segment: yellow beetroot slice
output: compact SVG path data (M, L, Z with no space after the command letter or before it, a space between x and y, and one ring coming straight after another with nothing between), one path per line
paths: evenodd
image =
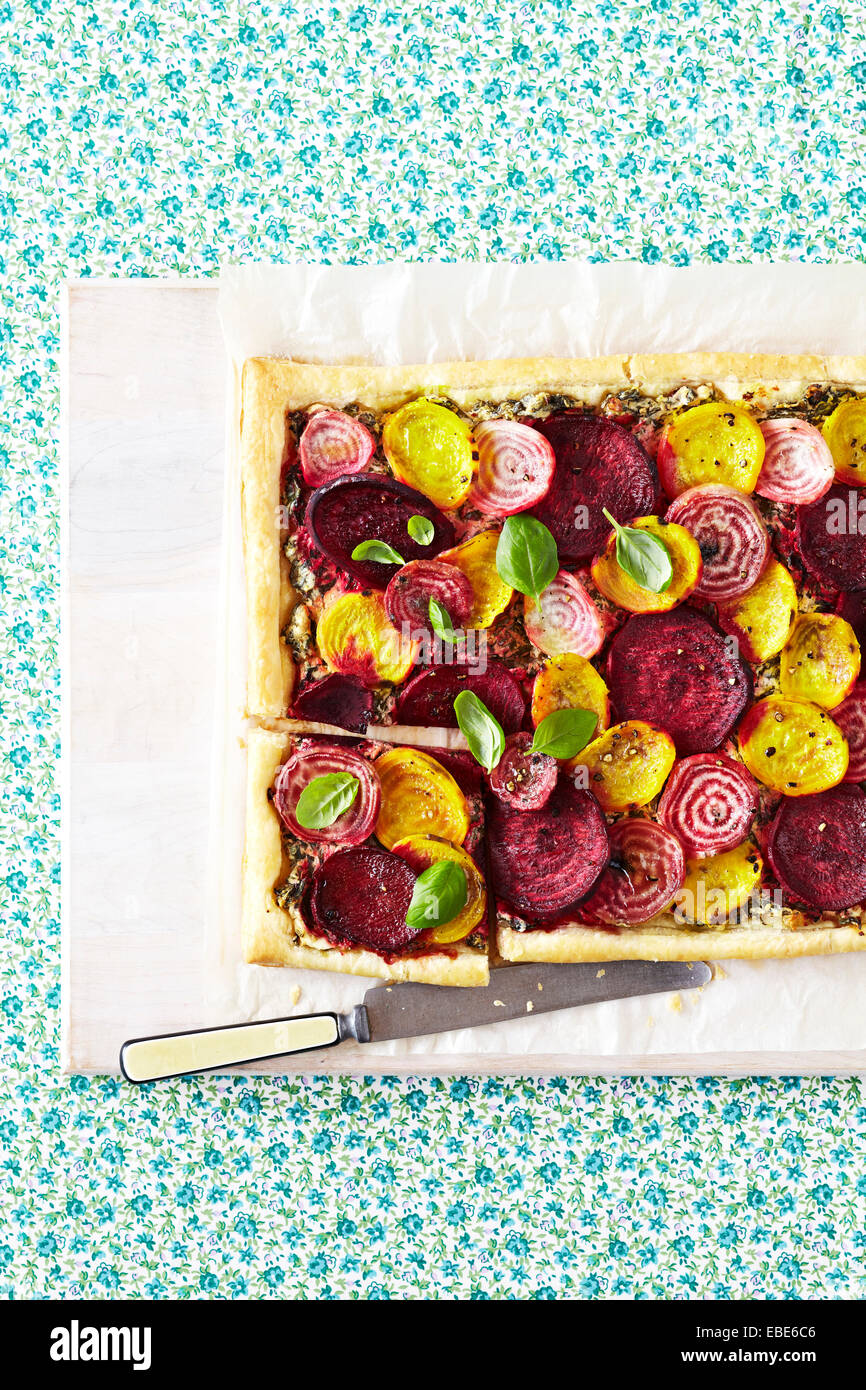
M592 564L592 576L599 590L614 603L632 612L665 612L674 608L695 591L701 577L703 564L698 543L684 526L653 516L634 518L629 527L635 531L646 532L664 545L671 563L672 577L667 587L659 591L648 589L638 582L619 564L617 552L617 535L611 532L604 552Z
M606 508L623 525L636 516L652 513L657 491L656 470L642 446L624 426L608 418L567 412L552 415L536 426L552 446L557 467L546 497L532 509L532 514L550 530L556 541L560 560L589 562L603 548L611 528L603 513Z
M397 631L388 620L381 594L349 592L341 595L327 606L317 626L317 642L320 654L330 670L357 678L368 688L383 682L395 683L405 680L417 660L420 644Z
M765 453L764 440L757 421L743 406L732 402L706 402L689 408L671 420L662 432L657 455L657 465L662 485L669 497L673 498L696 485L724 483L746 493L754 491Z
M717 604L717 616L719 627L738 640L741 653L748 661L759 663L765 662L780 652L790 636L798 609L798 597L793 578L781 563L771 557L759 580L747 593L738 598Z
M860 787L845 784L823 792L793 800L784 797L770 828L767 847L770 864L781 885L794 899L814 908L829 911L840 911L866 901L866 795Z
M757 792L754 781L743 766L724 754L695 754L679 761L671 773L659 803L658 814L661 824L677 838L690 857L710 856L724 852L740 844L748 835L758 808Z
M843 780L847 772L849 759L848 746L841 730L824 710L810 702L788 699L780 695L771 695L755 703L743 720L738 732L739 749L746 766L760 783L786 795L798 797L827 790Z
M515 810L492 796L489 800L487 824L491 879L496 894L513 910L530 922L551 923L574 907L588 894L608 860L608 838L606 824L599 805L589 793L575 787L568 774L561 773L555 790L542 809L534 811Z
M851 398L840 403L825 421L822 428L824 437L832 454L837 477L842 481L861 487L866 486L866 398Z
M360 846L335 852L314 873L310 892L309 909L314 928L336 944L360 945L381 954L398 954L416 941L419 932L405 924L417 874L402 858L376 846Z
M699 596L714 602L734 599L746 593L759 579L770 557L770 541L759 512L748 496L728 486L707 484L689 489L678 496L666 512L666 520L684 527L697 541L703 562L702 571L694 592Z
M861 659L859 645L851 627L843 618L835 614L811 612L799 614L791 635L781 655L780 668L780 688L783 695L792 699L809 701L831 710L842 701L852 688L860 672Z
M668 613L636 615L612 639L608 660L608 682L612 703L620 719L645 720L668 731L680 755L711 751L721 746L731 733L753 697L753 674L742 660L731 652L729 643L708 619L691 608L680 608Z
M633 925L648 921L666 908L685 879L685 860L682 846L673 834L655 822L641 818L624 818L609 828L610 861L581 909L581 916L608 925Z

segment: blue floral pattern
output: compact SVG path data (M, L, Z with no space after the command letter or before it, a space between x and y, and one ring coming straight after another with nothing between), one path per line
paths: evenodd
M30 1L0 4L0 266L0 507L0 659L3 673L0 818L0 1046L2 1050L0 1288L8 1296L267 1297L864 1297L866 1107L859 1080L598 1080L202 1079L132 1092L114 1079L59 1076L58 512L59 280L67 276L214 275L222 262L249 258L347 261L432 258L704 260L863 259L866 195L860 144L866 87L861 7L855 2L769 8L755 0L666 0L518 5L262 1L242 14L225 0Z

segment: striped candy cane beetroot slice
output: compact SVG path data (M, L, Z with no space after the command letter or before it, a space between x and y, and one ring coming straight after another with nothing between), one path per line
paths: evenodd
M537 602L529 596L524 597L525 630L530 641L541 651L550 657L570 653L589 658L599 651L604 642L606 627L600 612L579 580L565 570L560 570Z
M835 470L832 454L821 432L808 422L795 417L780 417L761 422L760 429L765 441L765 454L755 492L770 500L798 505L815 501L822 497L834 482Z
M487 516L500 518L520 512L540 502L548 491L555 469L555 458L552 446L539 431L515 421L496 419L483 422L474 429L474 437L478 453L478 471L469 503Z
M533 736L527 732L519 732L507 738L504 753L488 778L490 789L498 799L516 810L533 811L540 810L549 799L556 785L559 766L554 758L539 752L529 753Z
M844 781L857 783L866 781L866 680L858 681L845 699L830 712L832 720L841 729L849 747L849 765Z
M310 414L299 444L299 459L304 480L310 486L317 487L338 477L363 471L367 466L375 450L375 442L371 434L360 421L336 409L319 409Z
M698 754L680 760L672 771L658 807L660 823L679 840L690 858L716 855L736 847L747 837L758 808L756 787L748 771L732 759L722 754Z
M324 743L298 750L281 768L275 782L274 805L280 819L287 829L301 840L318 843L360 844L372 834L380 810L381 792L378 775L372 765L353 750L334 744ZM332 773L345 773L357 778L359 786L354 801L331 825L318 829L305 828L296 819L295 810L301 793L313 779Z
M757 509L747 495L726 485L704 484L684 491L669 507L665 519L683 527L693 535L699 546L703 563L701 578L694 591L698 596L713 601L727 601L743 595L757 582L767 563L770 553L769 537Z
M655 822L639 818L624 818L609 828L610 860L590 896L581 909L581 916L609 925L632 925L648 921L666 908L684 883L686 870L683 848L675 836Z
M405 622L414 631L430 632L429 601L433 598L445 608L454 628L462 628L473 608L473 590L469 579L455 566L441 561L420 559L412 561L400 568L388 584L384 598L386 611L391 622L399 631Z

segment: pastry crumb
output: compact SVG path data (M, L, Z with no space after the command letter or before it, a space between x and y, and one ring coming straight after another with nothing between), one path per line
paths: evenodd
M497 999L493 1001L495 1007L505 1007L504 1001Z
M716 979L724 979L728 978L727 973L718 962L712 962L713 978Z
M535 1007L531 1001L527 1001L526 1005L526 1009L527 1013L531 1013Z
M302 993L301 986L296 984L292 989L290 997L292 1005L297 1005L300 1000Z
M596 979L600 979L605 976L606 972L603 968L596 972Z
M678 1013L682 1012L683 1003L681 995L678 993L673 994L668 1001L668 1006L671 1011Z
M539 991L540 993L543 989L543 984L539 982L537 985L538 992Z

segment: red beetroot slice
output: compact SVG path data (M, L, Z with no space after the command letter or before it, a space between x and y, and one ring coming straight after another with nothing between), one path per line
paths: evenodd
M275 782L274 805L280 819L289 831L302 840L315 843L329 843L360 844L372 834L380 810L381 794L378 775L371 764L356 752L341 745L322 742L297 750L280 769ZM317 830L304 827L296 820L295 810L299 797L305 788L314 778L335 773L344 773L357 777L359 785L353 803L330 825Z
M638 719L663 727L672 737L680 755L713 751L725 741L750 703L754 691L751 671L739 657L733 655L721 632L695 609L679 608L670 612L632 616L612 640L608 658L608 687L619 720Z
M474 436L479 458L477 475L470 501L483 514L493 517L504 517L528 509L543 499L549 489L555 468L555 457L550 443L539 431L521 423L504 419L492 419L475 426Z
M317 489L308 500L304 523L318 549L337 565L367 587L384 589L395 574L394 565L375 561L356 561L351 558L352 551L363 541L374 539L384 541L406 560L430 558L454 544L453 524L422 494L394 479L382 475L361 474L339 478ZM434 526L434 537L428 545L422 545L411 538L407 528L409 518L414 515L425 516Z
M729 486L708 484L690 488L680 494L667 510L665 521L676 523L689 531L698 543L703 561L701 580L694 590L696 595L714 602L734 599L746 593L760 578L770 556L770 541L759 512L747 495Z
M531 922L553 922L584 899L608 861L607 826L599 805L588 791L578 789L564 772L543 808L536 811L516 811L494 797L489 798L487 826L491 878L496 893L510 907Z
M385 608L391 622L400 632L405 623L414 639L421 632L429 634L432 630L429 618L429 603L433 598L446 609L454 628L462 628L473 608L473 589L468 577L455 566L441 561L421 559L411 561L397 571L389 582L385 594Z
M866 795L860 787L845 783L827 791L798 798L784 798L770 827L767 846L770 864L781 885L795 900L817 909L837 911L860 904L866 899Z
M853 783L866 782L866 680L858 681L844 701L831 711L831 717L841 730L848 744L849 750L849 765L844 781Z
M652 514L658 489L654 464L630 431L611 419L575 413L559 413L537 424L538 431L551 443L556 459L555 476L545 499L533 508L531 513L549 528L557 543L560 560L589 561L603 550L611 529L602 512L605 508L622 524L638 516Z
M366 468L375 450L375 442L371 434L361 422L336 409L320 409L310 415L300 440L298 454L304 480L309 486L318 487L339 477L358 473Z
M363 733L374 712L374 695L355 677L334 672L309 685L297 695L291 707L290 715L295 718L331 724L350 731Z
M557 783L558 765L555 759L543 753L529 751L534 736L526 731L508 736L502 757L488 778L491 791L504 804L520 811L538 811L547 803Z
M417 876L409 865L397 855L377 846L362 846L336 852L315 871L310 892L309 908L313 926L331 940L341 943L362 945L380 953L398 953L417 940L419 932L407 926L406 918Z
M688 855L695 858L720 854L741 844L748 834L758 808L757 792L754 782L744 767L724 754L695 754L676 763L659 802L658 815L661 824L679 840Z
M455 697L463 690L469 690L477 695L500 724L506 734L517 732L523 723L526 700L518 683L505 666L495 660L488 660L485 671L474 671L471 665L464 663L427 669L409 681L397 702L397 722L417 726L458 728L453 706Z
M862 649L866 652L866 591L852 591L839 596L836 608L837 613L847 621L853 629Z
M765 455L756 487L757 494L777 502L801 505L815 501L824 495L833 483L835 472L833 457L821 432L814 426L796 417L778 417L761 422L760 427L765 443Z
M861 512L860 505L864 497L863 491L837 484L830 488L823 498L798 510L797 539L801 555L808 571L826 589L845 592L866 589L866 507Z
M685 881L686 868L683 848L675 836L659 824L642 818L624 818L609 828L610 861L581 910L582 915L607 925L630 925L648 921L666 908Z

